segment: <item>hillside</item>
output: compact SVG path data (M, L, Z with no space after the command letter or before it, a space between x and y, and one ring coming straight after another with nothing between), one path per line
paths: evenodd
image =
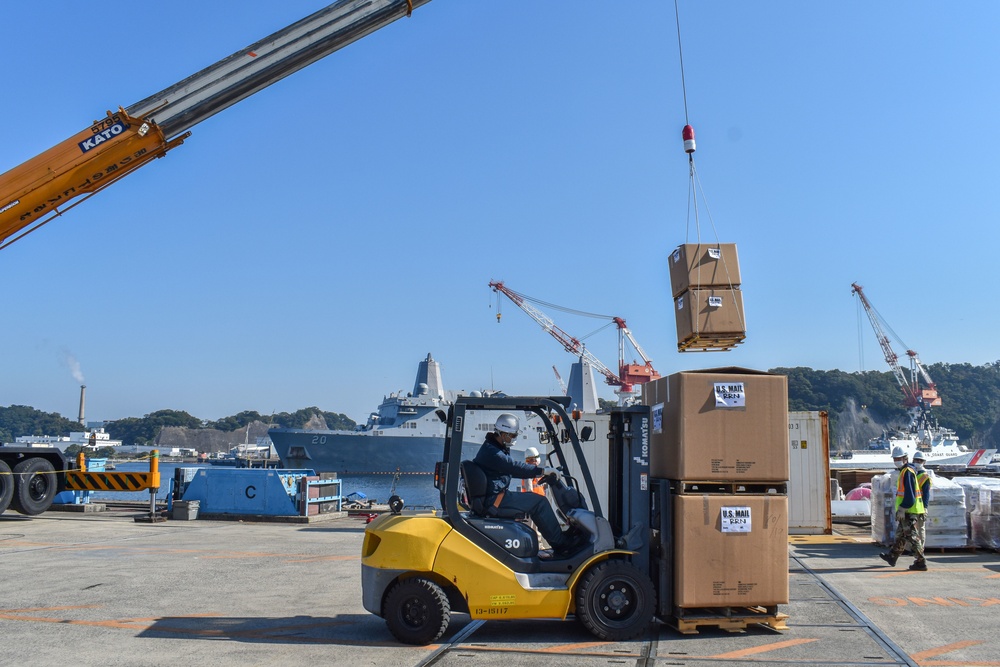
M845 372L838 370L823 371L804 367L770 369L788 377L789 409L793 411L822 410L830 414L831 450L863 447L869 438L879 435L883 430L902 427L907 424L902 391L890 371ZM308 424L310 428L352 429L356 423L343 414L310 407L293 412L264 416L252 410L214 421L204 421L182 411L161 410L136 418L127 418L110 422L106 427L111 437L127 444L156 444L162 447L191 447L207 452L225 451L236 444L255 441L269 425L300 428ZM971 447L1000 447L1000 361L982 365L937 363L927 367L944 402L932 412L942 425L956 430L962 444ZM79 424L54 413L43 413L28 406L0 407L0 441L9 442L21 435L63 435L80 430Z
M831 426L831 450L840 450L864 446L869 438L879 435L883 430L904 427L908 421L903 402L903 393L891 372L868 372L819 371L802 367L792 368L775 368L770 371L788 376L790 410L824 410L829 413ZM932 364L928 370L942 399L942 405L933 409L933 415L941 425L956 430L962 444L968 447L1000 447L1000 361L981 366L966 364Z

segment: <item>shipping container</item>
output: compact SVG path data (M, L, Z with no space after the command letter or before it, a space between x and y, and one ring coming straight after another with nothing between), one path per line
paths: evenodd
M830 489L828 413L824 411L788 412L789 466L788 494L789 498L789 535L832 534L832 526Z

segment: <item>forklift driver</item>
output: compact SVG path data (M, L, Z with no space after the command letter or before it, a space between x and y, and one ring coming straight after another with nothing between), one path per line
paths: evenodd
M496 508L501 516L512 516L518 513L526 513L538 528L543 538L553 547L556 556L569 556L580 546L579 542L563 532L553 510L544 496L533 493L507 493L511 477L522 479L559 473L555 468L538 466L515 460L510 454L510 447L518 435L519 421L513 414L503 413L496 419L494 432L488 433L474 460L487 476L487 493L486 502Z

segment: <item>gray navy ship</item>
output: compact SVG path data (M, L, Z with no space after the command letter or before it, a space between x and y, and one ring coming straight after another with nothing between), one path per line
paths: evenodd
M407 394L394 393L384 398L376 413L372 414L365 424L353 430L318 430L277 428L269 430L269 436L284 467L313 469L317 472L334 472L344 475L360 475L390 473L431 473L442 454L448 408L459 396L503 395L498 392L447 392L442 383L440 365L429 353L419 364L413 390ZM497 416L493 411L471 416L474 421L471 428L467 426L463 452L465 458L473 458L488 432L492 430ZM538 442L537 432L541 429L541 421L534 413L518 414L522 431L515 445L515 452Z

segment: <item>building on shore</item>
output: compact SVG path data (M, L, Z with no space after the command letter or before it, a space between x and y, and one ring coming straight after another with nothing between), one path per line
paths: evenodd
M15 438L14 445L24 447L54 447L64 451L72 445L78 445L85 449L93 450L98 448L109 447L120 448L123 442L119 440L113 440L103 427L95 427L86 431L76 432L71 432L69 436L20 436Z

